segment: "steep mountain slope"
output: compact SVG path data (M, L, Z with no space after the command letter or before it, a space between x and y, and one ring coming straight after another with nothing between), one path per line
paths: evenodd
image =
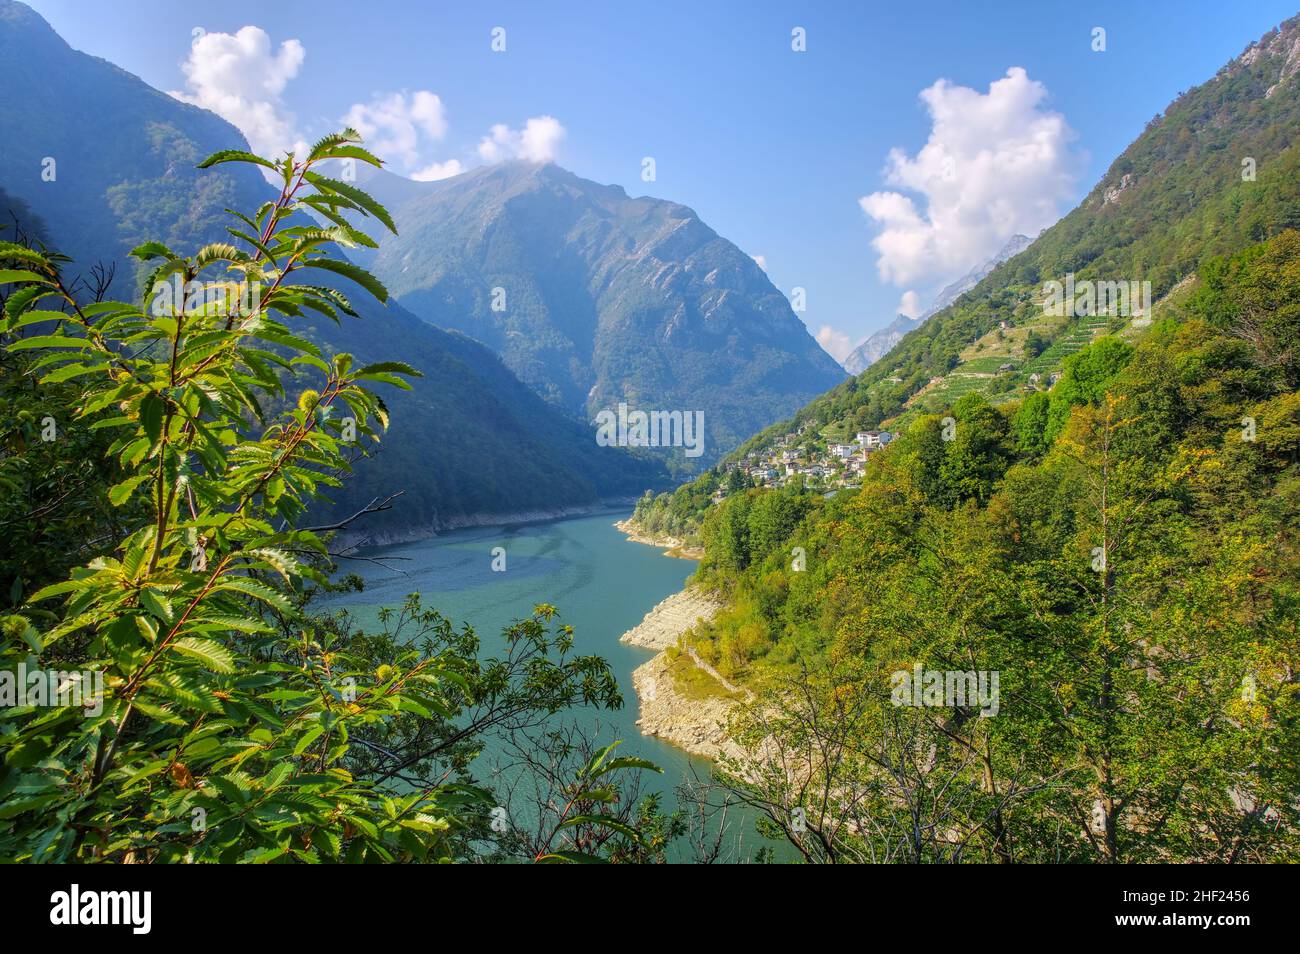
M134 297L139 278L125 252L143 240L156 238L184 250L227 237L222 228L232 221L223 208L252 211L269 197L270 187L255 171L230 164L199 172L194 164L220 148L248 148L239 132L219 117L171 98L107 62L72 50L38 15L22 4L0 0L0 58L6 65L7 91L0 103L0 187L41 220L53 246L77 259L73 272L100 261L118 266L110 298ZM324 318L302 319L307 334L332 352L348 350L364 360L401 358L425 372L412 392L386 393L394 423L375 460L359 463L357 475L336 498L335 512L352 512L376 495L405 490L401 507L377 520L378 525L447 525L467 517L591 505L601 496L627 496L663 480L661 466L616 448L598 448L588 427L551 407L522 385L488 349L460 335L438 330L394 303L386 308L373 303L354 286L345 289L364 317L337 325Z
M961 295L972 288L999 264L1028 248L1032 241L1026 236L1018 234L1011 237L995 256L972 269L963 276L942 289L925 313L914 319L900 314L891 324L872 335L843 361L843 365L850 374L859 374L886 354L906 335L937 313L950 305Z
M1150 282L1151 299L1158 302L1209 258L1229 254L1300 225L1300 17L1296 17L1254 43L1207 82L1183 94L1124 151L1078 207L1038 237L1028 249L995 268L971 290L906 337L882 360L744 445L750 451L804 425L820 428L833 421L864 429L917 412L940 410L972 390L998 401L1013 398L1061 366L1061 362L1101 332L1140 333L1143 316L1134 313L1052 316L1042 307L1048 281ZM1049 347L1035 356L1036 341Z
M407 307L431 323L470 334L499 352L509 367L553 403L587 418L622 401L647 409L705 411L706 460L841 380L844 374L811 337L786 300L751 259L680 204L649 198L629 198L620 187L597 185L551 164L513 162L480 168L451 179L421 185L415 198L411 182L378 175L366 185L391 203L402 234L385 239L370 265Z
M844 795L819 823L833 830L846 803L879 805L832 856L837 860L920 787L1032 793L1004 817L986 801L939 800L921 809L924 825L945 833L908 859L974 860L1132 863L1290 861L1298 855L1297 789L1296 605L1300 584L1300 192L1300 26L1298 19L1247 50L1212 81L1182 97L1125 152L1077 210L900 343L874 367L735 452L781 444L797 461L828 462L826 442L887 419L898 435L825 496L798 474L777 488L769 467L720 467L637 508L642 528L665 527L705 549L693 586L723 599L721 609L682 639L677 685L709 685L737 738L764 737L778 755L751 770L764 794L789 791L787 751L820 736L831 751L856 753L827 768L816 784ZM971 693L920 698L921 673L928 682L954 670L987 674L994 688L977 716ZM1151 282L1151 301L1092 312L1082 285L1086 282ZM1044 284L1073 274L1083 310L1049 313ZM922 773L893 772L899 750L927 752ZM919 718L909 706L946 706L952 718ZM898 780L884 793L876 786L883 763ZM737 688L755 693L753 704L733 703ZM902 830L889 832L879 845L907 840Z

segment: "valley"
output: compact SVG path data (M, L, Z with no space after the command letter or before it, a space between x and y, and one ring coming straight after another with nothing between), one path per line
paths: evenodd
M1067 10L826 7L794 25L785 9L587 10L568 18L510 3L490 28L469 8L345 11L332 0L265 9L229 4L195 27L137 0L114 9L0 0L0 137L0 862L127 865L350 864L1058 864L1165 879L1181 865L1240 866L1300 862L1300 15L1201 3L1104 9L1090 31ZM1108 918L1096 884L1075 899Z

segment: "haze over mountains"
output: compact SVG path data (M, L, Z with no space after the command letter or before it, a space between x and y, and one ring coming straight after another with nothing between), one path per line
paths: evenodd
M22 136L7 136L0 157L0 189L27 205L53 246L76 259L70 273L86 272L97 261L117 265L109 298L135 298L140 278L126 252L149 238L186 250L228 237L223 228L233 222L225 207L251 212L273 195L269 185L250 167L226 165L200 171L194 165L218 149L247 148L241 133L216 115L172 98L106 61L72 50L39 15L23 4L0 0L0 58L6 65L8 91L0 105L0 130L23 130ZM349 351L363 361L402 359L424 372L410 393L382 389L393 413L391 428L373 460L362 462L355 477L333 494L336 506L323 517L353 512L376 496L405 490L399 510L376 516L370 525L383 529L412 526L442 527L498 515L591 506L601 498L632 496L666 479L661 465L619 449L598 447L585 424L549 406L521 382L488 349L464 336L436 329L393 302L381 307L352 284L339 281L363 319L344 319L337 325L319 314L300 319L302 331L330 352ZM327 285L331 276L322 272L314 280Z
M702 222L690 208L661 199L629 197L621 187L596 184L554 165L517 161L482 167L439 182L415 183L382 172L365 180L366 187L390 206L401 234L384 238L366 262L407 308L436 325L466 333L495 349L513 371L555 405L587 420L620 402L648 409L705 411L705 462L844 379L843 372L813 339L786 299L751 258Z
M872 335L844 359L843 366L851 374L859 374L886 354L908 333L951 304L961 295L973 288L998 265L1029 247L1033 243L1029 237L1018 234L1011 237L998 253L941 290L927 311L914 319L900 313L889 325Z

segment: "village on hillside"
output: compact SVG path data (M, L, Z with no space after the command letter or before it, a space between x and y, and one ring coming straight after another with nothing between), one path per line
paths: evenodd
M808 488L829 490L857 487L869 456L885 446L895 437L891 432L874 430L857 432L850 443L827 442L818 435L811 424L805 424L797 432L785 435L778 439L773 447L751 452L739 461L728 462L724 467L729 477L736 471L744 480L727 479L714 495L715 502L722 500L737 483L746 486L779 487L800 480Z
M813 423L805 423L796 431L777 438L772 445L746 453L743 458L723 464L723 480L712 496L713 503L719 503L735 490L756 487L776 488L799 482L808 489L832 493L838 490L858 487L869 456L891 442L896 434L887 430L857 431L850 440L836 441L825 435L830 428L819 431ZM1021 395L1051 389L1061 377L1059 369L1047 373L1031 372L1019 390ZM987 373L968 373L963 376L982 383L988 379L1014 374L1017 365L1008 362ZM929 391L950 386L952 380L963 375L958 373L933 378L917 395L921 396Z

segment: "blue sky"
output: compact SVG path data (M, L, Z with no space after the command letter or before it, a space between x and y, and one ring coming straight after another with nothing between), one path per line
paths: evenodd
M935 290L993 252L1006 230L1046 224L1076 204L1129 142L1180 92L1204 81L1253 40L1295 12L1294 2L989 3L570 3L456 4L343 0L261 3L227 0L198 12L148 0L89 5L82 0L28 0L74 47L115 62L163 90L180 91L267 137L315 138L351 113L371 122L398 172L438 175L506 155L549 156L581 176L689 204L712 227L761 261L780 289L806 288L805 322L835 354L891 320L900 306L924 309ZM224 49L237 54L226 72L195 66L192 57ZM248 25L265 32L265 48L227 36ZM491 50L494 27L505 28L505 52ZM806 30L806 50L792 50L793 28ZM642 180L644 157L655 159L655 181ZM1094 51L1093 28L1105 28L1105 51Z

